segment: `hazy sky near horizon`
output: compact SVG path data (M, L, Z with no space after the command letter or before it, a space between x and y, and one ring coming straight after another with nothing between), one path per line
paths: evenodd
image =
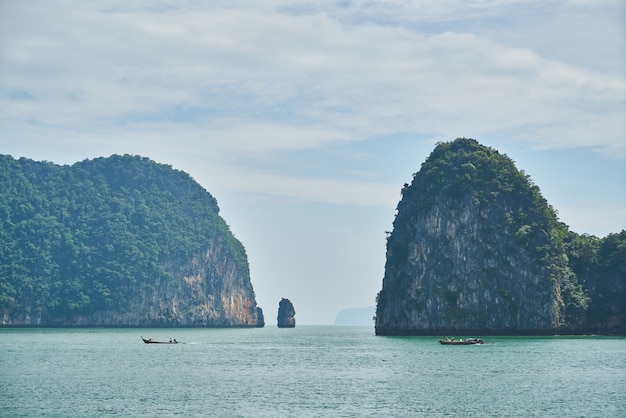
M390 231L403 183L409 183L437 142L468 136L508 154L534 181L562 219L573 231L601 236L626 229L626 1L563 0L315 1L104 1L0 1L0 153L65 164L112 154L138 154L187 172L217 199L224 219L247 249L258 304L264 309L267 326L275 326L278 303L283 296L294 302L297 324L330 324L341 309L372 306L382 285L385 257L385 231Z

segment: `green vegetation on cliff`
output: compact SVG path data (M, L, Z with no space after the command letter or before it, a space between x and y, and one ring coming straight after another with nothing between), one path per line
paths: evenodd
M626 333L626 230L619 233L613 233L603 238L585 234L579 235L571 231L566 239L567 258L572 269L582 283L585 293L590 299L584 327L594 332L617 332Z
M424 333L460 330L524 333L584 330L624 326L624 258L619 259L621 236L602 239L575 235L558 219L554 210L542 196L539 189L523 171L518 170L510 158L471 139L461 138L447 143L439 143L414 177L411 185L405 184L392 232L389 236L383 288L378 296L376 324L378 333ZM608 241L617 241L604 251L603 261L597 258ZM607 282L616 287L617 294L607 295Z
M6 155L0 157L0 309L4 323L33 324L51 324L57 317L62 324L70 318L89 317L99 312L126 312L142 298L158 299L157 289L172 295L168 288L179 286L179 273L186 263L202 255L212 242L219 242L241 276L249 278L247 258L244 248L220 216L216 200L187 174L138 156L114 156L83 161L70 166L61 166L46 162L37 162L23 158L16 160ZM249 279L242 281L254 298ZM161 317L175 314L158 312ZM140 324L151 324L148 318Z

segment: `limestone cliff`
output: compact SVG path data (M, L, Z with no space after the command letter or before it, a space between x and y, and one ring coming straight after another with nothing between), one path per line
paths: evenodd
M519 171L508 157L473 140L464 138L438 145L414 177L411 185L405 184L392 231L388 237L386 263L382 289L378 296L375 326L377 335L499 334L544 334L575 329L580 326L588 302L568 265L563 243L568 228L559 222L554 211L540 194L539 190L524 173Z
M171 267L175 272L172 276L174 280L159 281L143 287L136 300L130 303L127 310L119 311L105 311L97 312L90 318L78 318L78 323L67 325L120 326L170 326L193 327L264 327L264 320L261 308L256 306L255 295L246 271L241 272L221 237L212 237L208 243L204 251L185 263Z
M295 311L294 307L292 303L289 299L282 298L279 304L277 319L277 326L280 328L295 328Z
M220 215L216 200L187 174L145 158L125 155L83 161L69 167L0 155L0 233L3 238L0 266L0 326L129 326L258 327L264 325L263 313L256 303L244 247L233 235Z

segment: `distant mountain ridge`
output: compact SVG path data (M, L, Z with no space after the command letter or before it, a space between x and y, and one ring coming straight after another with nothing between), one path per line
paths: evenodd
M603 238L576 234L558 219L555 211L541 195L539 189L507 156L472 139L460 138L451 142L439 143L415 175L411 184L404 185L392 231L388 237L385 271L382 289L378 295L375 327L377 335L513 334L596 333L626 333L626 231Z
M65 166L2 155L0 159L0 234L3 244L0 253L0 324L4 326L174 326L255 327L264 325L263 312L256 304L245 248L232 234L219 213L217 201L187 174L143 157L126 155L82 161L71 166Z
M368 307L360 308L349 308L341 311L335 316L334 325L343 326L374 326L374 318L376 309L373 305Z

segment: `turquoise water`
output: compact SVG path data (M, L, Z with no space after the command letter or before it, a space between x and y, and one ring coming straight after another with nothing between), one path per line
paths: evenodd
M371 327L301 327L293 329L264 328L257 329L106 329L0 330L0 416L116 416L313 417L384 417L455 416L476 417L560 416L571 417L626 417L626 338L590 337L513 338L493 337L483 346L440 346L433 337L375 337ZM170 345L145 345L139 335L164 340L173 337L186 344Z

